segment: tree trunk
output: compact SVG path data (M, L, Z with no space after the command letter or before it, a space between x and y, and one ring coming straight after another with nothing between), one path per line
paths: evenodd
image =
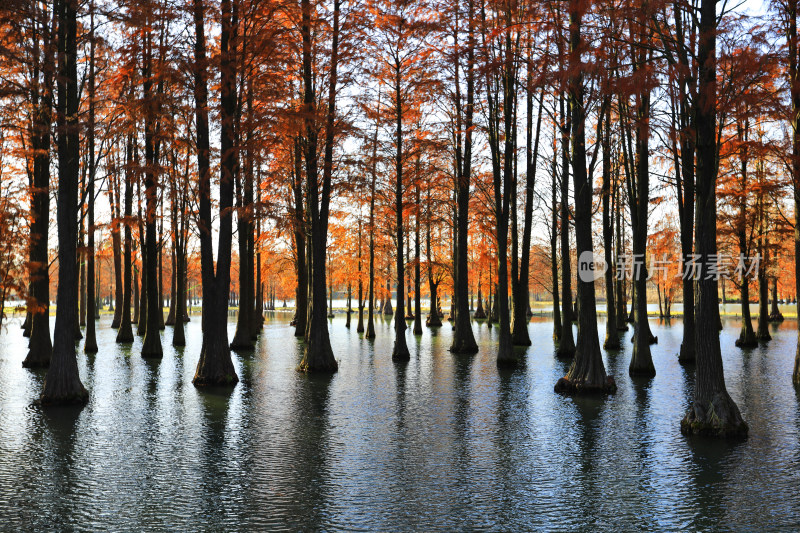
M375 339L374 321L375 301L375 204L377 172L377 150L379 126L379 121L376 120L375 130L373 138L372 149L369 222L369 272L368 295L368 314L367 327L365 335L367 339ZM377 109L380 110L381 94L379 90L377 105Z
M345 327L349 329L351 326L352 300L352 288L351 283L348 283L347 292L347 299L346 318L346 322Z
M111 189L109 192L109 196L113 218L111 228L112 243L115 281L114 282L115 289L114 310L115 311L111 326L114 330L119 328L122 320L123 292L123 282L122 249L120 221L120 188L119 169L114 167L114 174L109 177L111 181Z
M475 77L474 64L475 44L474 26L471 22L474 16L474 0L467 0L468 17L466 86L466 102L462 111L460 74L460 49L456 54L454 67L456 92L455 97L457 140L455 148L456 168L455 191L455 239L453 249L454 292L456 296L456 306L454 320L453 342L450 348L451 353L466 354L478 353L478 348L471 326L468 304L469 281L468 264L469 201L472 170L473 127L475 88ZM432 300L429 326L441 327L441 321L436 310L432 292ZM428 239L428 253L430 257L430 218L429 216Z
M158 181L155 168L158 163L158 158L156 145L158 132L156 130L156 96L152 94L152 37L149 31L144 36L143 92L145 139L145 158L146 168L144 172L145 197L146 203L144 224L145 230L145 242L143 247L144 277L145 281L142 293L146 295L145 328L141 354L143 358L161 358L163 355L160 337L160 325L159 314L162 314L158 281L158 246L156 230L156 217L158 206Z
M132 214L133 186L132 167L133 133L128 133L126 147L126 163L124 172L126 185L124 203L124 259L123 296L121 320L116 339L116 343L132 343L134 339L133 335L131 315L132 279L133 260L132 255L132 239L130 221Z
M86 317L87 321L84 348L84 353L93 354L98 352L96 337L96 287L94 227L95 187L96 168L95 143L95 53L94 24L94 5L93 1L90 5L90 44L88 84L89 112L87 128L88 160L89 165L88 172L87 200L88 206L88 219L87 228L88 234L86 286Z
M59 183L57 220L58 224L59 258L59 277L53 351L40 399L43 404L87 403L88 393L81 382L78 369L75 344L76 316L74 305L78 298L77 244L78 230L79 136L78 109L77 45L77 0L59 0L56 4L58 27L59 72L58 81L58 129Z
M634 283L635 287L633 351L629 369L630 376L640 376L653 377L656 373L651 354L650 347L653 337L649 327L647 311L647 272L646 263L647 231L649 204L649 182L650 88L646 87L636 94L636 141L635 170L631 174L635 174L635 183L628 187L633 194L630 199L631 215L633 233ZM635 49L634 54L638 57L634 64L634 70L646 68L645 61L647 51Z
M592 257L592 231L591 224L592 202L592 190L587 177L585 145L585 123L583 73L584 66L581 60L581 20L583 7L581 0L569 0L570 24L570 42L568 91L570 114L572 118L571 145L574 195L575 199L575 222L576 244L580 267L581 258ZM617 390L613 378L606 375L600 348L597 328L594 280L584 281L579 277L577 285L579 305L578 314L578 335L573 362L566 376L560 379L555 386L556 392L572 394L597 393L613 393Z
M414 326L413 331L414 335L422 335L422 329L421 287L421 245L420 241L421 237L421 194L418 174L415 189L416 204L415 219L415 260L414 283L414 304L415 308L414 315Z
M768 261L769 249L769 244L764 234L763 211L763 200L760 200L761 222L761 228L760 247L762 251L762 256L758 271L759 301L759 315L756 336L759 341L768 341L772 339L769 330L768 283L766 270Z
M43 39L43 54L39 56L38 39L36 43L35 56L43 58L43 90L40 96L38 83L34 82L32 92L32 104L34 108L34 120L31 134L34 153L33 185L31 196L31 248L30 252L31 266L30 271L32 304L28 306L31 312L30 336L28 353L22 365L27 368L44 368L50 365L52 353L52 346L49 322L50 285L48 246L50 207L49 185L50 181L50 135L52 120L51 100L53 95L54 59L51 36L50 17L45 11L42 15L41 32Z
M614 287L614 274L612 253L613 249L613 223L611 202L612 198L611 185L611 162L612 158L611 147L611 105L610 98L607 98L601 107L602 113L600 120L604 121L602 132L602 216L604 251L604 259L607 267L605 273L606 306L607 312L606 333L603 347L608 350L616 350L620 348L619 332L616 319L616 309Z
M308 309L308 292L309 284L307 255L306 216L304 206L302 175L302 154L301 141L299 137L295 139L294 147L293 188L294 204L293 233L296 256L295 260L297 280L294 324L295 328L295 337L304 337L307 325Z
M314 120L316 113L313 74L312 76L311 9L310 0L301 0L302 20L301 29L303 44L303 73L306 143L305 155L308 202L310 213L311 283L312 290L305 352L299 368L304 372L329 373L337 371L338 365L332 352L325 313L326 267L326 254L330 195L333 158L335 103L337 79L340 0L334 0L333 11L332 46L331 50L329 88L325 128L325 141L321 198L320 199L317 160L317 127Z
M395 77L395 104L396 108L395 125L395 141L396 145L395 164L395 203L396 239L396 261L397 281L396 285L397 299L397 308L395 314L395 341L392 354L393 361L408 361L410 356L405 337L406 328L404 303L405 264L403 250L404 239L403 214L403 144L401 78L400 64L396 64Z
M557 168L557 150L554 151L551 174L551 231L550 238L552 294L553 300L553 338L557 343L560 342L562 330L562 321L560 305L559 290L560 292L558 273L558 241L559 237L558 216ZM555 140L556 130L554 125L553 132Z
M778 298L777 285L778 279L776 275L772 280L773 284L771 290L771 307L769 319L772 322L782 322L784 318L778 307Z
M572 328L573 316L571 282L571 264L569 240L569 192L568 188L569 182L569 138L572 125L571 117L564 111L564 99L561 95L559 105L564 124L561 129L562 157L561 166L560 195L561 203L560 207L561 255L561 292L561 300L562 310L561 314L562 328L556 355L559 357L570 358L574 356L576 348Z
M701 263L700 274L697 284L698 293L696 302L697 326L695 333L696 353L696 364L694 398L691 408L681 423L681 431L685 434L697 434L721 437L746 436L748 428L737 407L726 391L717 324L719 316L717 280L706 275L709 259L717 252L716 237L716 94L716 2L712 0L702 0L700 10L699 45L698 60L700 72L698 96L699 100L696 107L697 143L695 254Z
M529 313L529 278L531 239L533 218L533 200L535 193L536 173L538 156L544 93L544 87L539 98L537 120L534 134L533 129L533 99L532 71L533 67L529 58L528 71L528 79L526 95L527 112L526 135L527 139L526 160L526 189L520 263L518 276L513 282L514 301L512 323L512 332L513 344L519 346L531 346L531 341L528 333Z
M363 287L362 264L362 252L363 248L362 243L362 223L360 207L359 207L358 230L358 239L357 243L358 249L357 255L358 261L358 289L357 298L358 314L357 333L364 333L364 328L363 312L364 310Z
M232 362L227 333L227 313L230 288L230 264L232 233L233 182L237 156L234 146L233 120L236 103L235 81L236 77L235 56L236 23L230 0L221 0L220 68L221 104L221 176L219 188L219 226L217 264L215 273L213 255L210 178L210 159L205 39L204 32L204 8L202 0L194 0L195 42L195 103L198 156L199 228L201 251L201 271L203 291L202 347L193 383L197 386L233 386L239 381Z

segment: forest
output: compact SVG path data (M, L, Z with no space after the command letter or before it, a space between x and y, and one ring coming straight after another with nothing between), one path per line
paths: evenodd
M603 350L620 350L623 332L633 327L629 375L657 380L654 357L674 357L695 372L692 402L680 425L682 433L734 438L747 435L748 425L726 387L720 343L720 303L733 302L743 321L736 345L744 349L770 342L770 323L785 320L777 303L798 305L800 232L795 224L800 203L800 83L796 0L753 2L689 0L5 0L0 11L0 321L24 312L25 368L47 368L40 396L42 405L85 403L89 395L79 375L78 352L98 353L98 318L110 312L118 344L141 338L141 358L162 358L165 326L173 329L172 346L184 346L186 322L201 321L202 344L193 382L196 387L234 387L239 380L231 354L252 351L270 312L286 308L303 355L296 369L311 374L335 374L342 358L331 342L330 317L346 312L346 325L373 340L378 316L392 316L392 353L375 354L403 365L412 358L411 340L428 328L452 328L452 354L478 353L473 327L478 323L497 328L492 356L501 370L521 366L520 347L531 346L528 323L534 310L552 316L552 353L569 364L553 391L568 395L614 395L618 386L603 364ZM659 317L675 317L683 326L679 353L660 353L647 305L657 301ZM786 379L800 385L800 334L794 368L785 368ZM334 297L347 300L345 309L334 309ZM235 334L229 339L227 321L235 320ZM592 278L581 275L604 264Z

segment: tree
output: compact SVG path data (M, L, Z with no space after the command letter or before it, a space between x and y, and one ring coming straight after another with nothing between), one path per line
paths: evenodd
M54 59L51 20L55 21L55 15L48 12L45 5L41 10L36 6L33 15L34 39L33 52L33 77L30 90L33 113L31 133L31 146L34 152L32 189L31 194L31 253L30 272L31 300L29 304L33 309L31 315L31 332L28 354L22 365L27 368L49 367L52 351L49 320L49 288L50 282L48 248L50 205L50 144L52 120L52 106L54 75Z
M327 101L324 117L324 150L322 180L319 175L318 162L317 96L312 69L312 8L310 0L301 0L302 72L303 81L304 139L305 177L309 223L308 244L310 252L310 281L311 295L306 334L306 345L304 355L299 368L303 371L313 373L331 373L337 371L338 365L333 355L328 331L326 307L326 262L327 236L331 191L331 179L333 171L333 153L339 54L339 32L340 0L334 0Z
M430 26L425 17L427 7L424 2L409 0L391 0L371 3L371 10L375 13L376 45L382 57L377 73L380 83L387 86L388 103L385 120L393 122L394 173L394 197L396 264L397 282L396 286L397 304L395 315L395 342L392 354L393 361L406 361L411 359L405 337L405 261L403 252L404 240L404 192L407 187L404 181L405 168L410 154L404 143L406 132L404 128L412 117L420 113L420 96L430 85L429 81L431 77L426 67L432 51L426 44L426 37L430 30Z
M728 394L725 384L717 324L719 320L718 297L718 283L714 276L707 276L710 257L716 254L716 188L717 173L716 150L716 99L717 91L716 68L716 0L702 0L700 5L699 42L697 59L699 63L698 96L696 111L697 138L696 145L696 190L695 253L700 263L700 273L697 282L695 343L696 347L696 367L694 397L689 411L681 423L681 431L685 434L696 434L720 437L739 437L747 434L748 428L741 416L738 407Z
M205 33L205 11L202 0L194 0L195 46L194 82L195 88L196 129L199 184L199 224L203 297L203 338L201 352L193 382L197 386L234 385L239 381L232 362L227 337L227 312L230 283L233 189L234 174L237 163L233 123L236 104L236 51L237 21L233 4L239 0L221 0L220 68L221 108L221 174L219 184L219 232L216 271L213 256L210 177L207 75Z
M450 352L463 354L476 353L478 349L471 326L468 305L469 276L468 269L469 200L472 171L475 100L475 49L474 20L475 16L474 1L468 0L466 4L466 19L462 22L460 6L457 2L452 11L453 22L452 26L453 46L452 50L453 96L454 112L451 120L455 165L454 193L456 201L455 210L455 229L456 237L453 250L454 292L456 299L456 310L454 321L453 343L450 348ZM435 291L431 291L431 325L440 324L434 299ZM461 43L462 23L467 25L467 40L465 49ZM461 76L462 71L466 79L466 94L463 96ZM462 58L466 54L466 65Z
M508 239L511 197L515 184L514 178L515 164L514 160L516 137L514 120L517 105L516 92L518 77L516 62L519 48L519 37L514 31L513 11L510 5L497 6L493 20L487 20L486 9L482 8L483 61L494 68L486 68L485 85L487 108L488 136L492 173L493 195L493 205L495 220L495 232L498 254L498 268L496 301L499 315L499 341L497 364L502 367L513 367L518 363L511 338L508 293Z
M579 0L569 0L569 33L568 92L571 121L571 143L573 183L575 202L575 219L576 249L580 261L586 261L586 257L592 257L591 202L592 192L587 178L585 138L586 113L584 107L584 75L586 67L581 58L583 48L581 28L585 4ZM593 281L578 278L578 334L573 362L566 376L560 379L555 386L556 392L580 394L593 393L613 393L617 390L613 378L606 375L599 344L597 328L595 290Z
M78 238L78 185L80 172L79 161L78 88L77 63L77 0L57 0L55 9L58 26L58 67L57 86L58 98L57 115L58 137L59 183L57 219L58 223L59 263L56 319L52 357L40 399L43 404L87 403L88 393L81 382L78 370L75 345L75 331L77 327L77 315L73 309L78 296L77 242Z

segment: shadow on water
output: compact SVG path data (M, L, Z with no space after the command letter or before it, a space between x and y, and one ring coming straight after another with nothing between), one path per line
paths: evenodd
M577 414L575 421L579 450L577 458L577 473L580 481L577 485L577 492L574 496L579 505L575 512L580 518L581 523L596 523L598 517L602 516L602 501L604 497L602 491L598 491L598 478L601 480L610 473L599 471L595 455L598 445L598 439L602 426L601 415L606 399L601 396L576 396L571 398Z
M329 440L329 401L331 384L336 377L328 375L312 375L303 375L297 380L294 400L296 408L292 417L295 421L290 455L292 478L288 480L293 492L300 497L293 512L288 518L299 523L291 523L291 529L297 529L302 523L304 528L311 524L323 524L328 521L326 504L334 495L330 493L328 460L332 452Z
M553 358L552 321L534 319L529 326L532 342L519 369L503 371L496 366L497 328L472 325L481 352L467 356L451 354L452 328L424 329L421 337L407 336L413 359L403 365L392 363L393 325L384 315L376 316L376 340L345 329L342 314L332 320L331 341L340 369L333 377L297 373L303 347L290 326L291 313L277 314L266 323L253 355L233 355L240 382L234 389L198 389L191 384L201 347L199 319L186 325L186 349L164 344L163 360L142 360L140 336L130 345L118 346L105 318L98 332L99 353L91 358L79 352L80 373L92 397L84 409L53 410L34 405L46 373L21 368L26 342L16 329L0 333L0 502L1 530L107 529L196 530L571 530L796 530L800 473L800 388L792 388L790 378L796 344L796 321L777 327L773 341L746 352L732 346L739 328L729 319L720 337L727 386L751 427L750 438L737 444L683 437L678 430L694 389L694 371L676 361L682 335L680 320L651 322L660 344L651 347L658 375L649 381L629 378L630 332L621 335L622 350L603 352L607 372L615 376L620 390L607 398L564 397L553 393L554 382L567 372L572 361Z
M51 448L45 457L48 463L45 467L46 475L38 481L50 486L50 490L57 494L66 495L73 493L81 484L82 480L76 474L73 465L76 461L76 456L80 451L78 447L80 420L86 408L82 406L50 406L41 408L43 429L42 434L46 437L45 442L51 443ZM55 500L42 516L37 516L36 521L45 518L47 527L62 527L68 524L73 527L77 526L74 503L68 498L61 497Z

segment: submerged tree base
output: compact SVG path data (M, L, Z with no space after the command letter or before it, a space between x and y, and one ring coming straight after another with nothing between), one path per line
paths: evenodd
M72 405L84 405L88 402L89 394L78 378L68 378L64 376L59 376L55 378L56 383L51 384L45 381L44 389L40 397L36 403L43 406Z
M679 364L684 365L693 365L696 360L696 353L693 344L689 345L682 343L680 349L678 360Z
M738 407L726 392L714 396L707 406L699 402L694 403L687 414L681 422L681 432L685 435L695 435L720 438L745 438L748 433L748 427L742 418Z
M556 350L555 354L557 358L568 359L574 357L576 350L574 344L569 345L563 342L559 342L559 345Z
M229 346L232 351L251 351L255 349L255 344L251 338L244 339L235 337Z
M735 342L735 346L742 348L750 348L757 347L759 343L752 331L750 335L746 335L742 334Z
M511 355L507 355L503 357L497 357L497 367L503 369L512 369L516 368L520 365L521 361L515 354Z
M657 344L658 344L658 337L651 334L648 342L650 345ZM634 335L633 335L630 342L633 344L636 340L636 336Z
M629 375L632 377L642 377L651 378L656 376L656 371L651 359L649 365L645 364L641 366L634 366L633 360L629 368Z
M620 339L616 336L609 336L604 340L603 348L607 350L617 350L621 349L621 344Z
M234 386L238 383L239 379L235 372L230 374L210 376L200 375L195 375L192 382L195 387L213 387L217 386L222 387L230 387Z
M608 375L603 383L596 383L581 381L571 381L565 377L560 378L553 389L557 393L567 395L601 395L616 394L617 388L614 378Z
M223 339L224 344L220 343L210 342L204 338L203 345L195 375L192 382L196 387L217 386L234 386L238 383L239 379L232 362L227 343L227 339Z
M431 327L441 327L442 323L439 315L435 315L429 315L426 320L426 326Z
M305 358L298 367L298 371L305 373L324 374L332 374L338 372L338 364L335 360L331 363L311 365Z
M770 314L769 318L769 322L783 322L785 319L781 312L777 312L779 313L774 313Z
M328 344L320 349L307 346L302 360L297 369L301 372L319 374L332 374L338 372L338 364Z
M453 343L449 349L450 353L469 355L474 354L479 352L478 346L474 339L470 340L466 340L462 338L456 338Z

